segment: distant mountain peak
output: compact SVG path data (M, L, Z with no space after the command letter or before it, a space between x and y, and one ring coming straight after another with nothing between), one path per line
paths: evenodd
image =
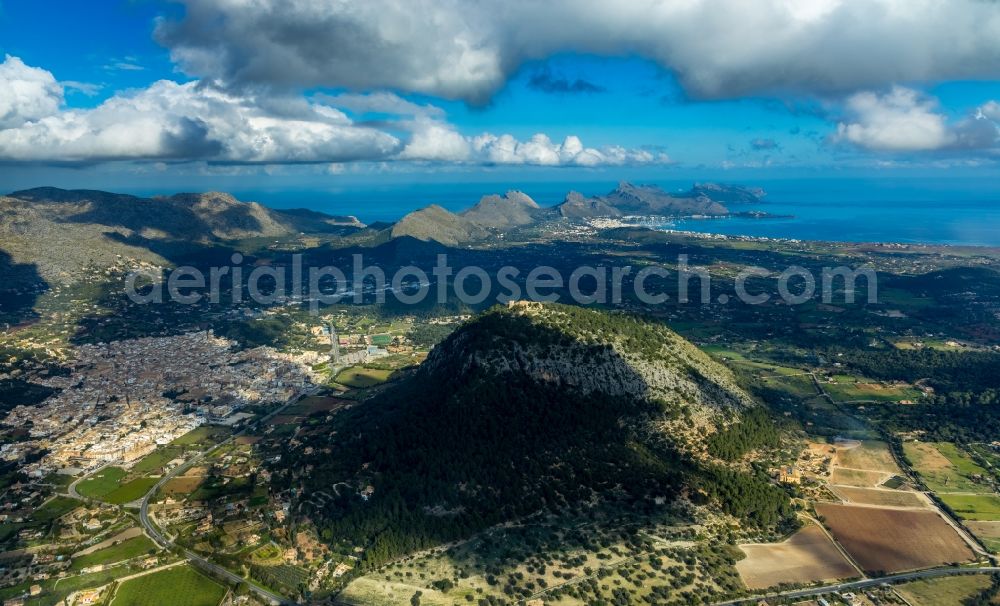
M539 217L540 206L528 195L516 190L512 190L501 196L496 194L483 196L475 206L460 214L468 221L480 228L487 229L495 229L526 225L536 222Z

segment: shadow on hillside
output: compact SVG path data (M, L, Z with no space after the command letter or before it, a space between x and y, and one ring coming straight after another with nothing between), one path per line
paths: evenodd
M36 264L16 263L7 252L0 250L0 328L7 324L15 325L30 321L38 317L33 308L40 295L49 289L49 284L40 276Z

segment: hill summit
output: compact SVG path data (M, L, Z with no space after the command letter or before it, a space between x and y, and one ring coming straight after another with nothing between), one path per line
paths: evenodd
M727 433L718 429L758 408L727 371L663 325L629 316L551 304L522 303L494 308L472 320L439 344L413 375L374 398L341 413L335 419L336 439L320 436L305 438L316 457L295 450L279 464L285 470L312 468L311 474L292 474L305 512L335 546L366 545L365 565L373 568L401 554L465 536L491 525L546 511L553 513L585 503L618 503L622 508L689 498L712 503L752 524L772 526L787 518L787 501L782 492L754 475L714 466L695 436ZM292 476L278 472L273 482L290 481ZM357 492L366 487L367 497L360 499Z

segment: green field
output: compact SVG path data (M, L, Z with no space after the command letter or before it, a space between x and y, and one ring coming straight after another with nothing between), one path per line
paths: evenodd
M934 444L941 454L945 456L958 470L962 474L966 476L977 475L988 476L988 472L974 461L969 454L961 450L954 444L946 442L939 442Z
M119 562L147 554L151 549L155 549L155 545L146 536L137 536L119 543L73 559L70 570L76 571L95 565Z
M986 575L970 575L918 581L897 585L897 591L901 594L914 606L950 606L963 603L964 599L974 596L991 585L990 577Z
M170 445L183 446L206 445L213 445L228 436L229 431L224 428L215 426L199 426L186 434L174 440Z
M904 453L929 489L937 493L991 493L992 489L985 482L975 482L975 475L988 476L987 471L980 467L965 453L950 443L934 443L904 442Z
M122 485L104 496L102 500L114 504L124 504L139 499L149 491L157 482L159 478L149 477L141 477Z
M394 371L385 369L379 369L360 367L352 367L343 371L336 376L335 382L348 387L359 388L367 388L384 382L388 380Z
M184 449L178 445L169 445L164 447L159 448L139 461L132 467L131 471L135 473L144 474L152 472L157 472L168 462L183 455Z
M811 377L806 375L792 375L782 373L775 375L765 375L761 380L770 388L775 389L786 393L794 397L802 399L810 398L817 395L818 393Z
M832 383L823 383L823 388L831 397L840 402L859 401L895 402L903 400L918 400L921 394L917 389L907 386L884 385L876 381L845 375L834 375Z
M187 565L183 565L126 581L119 586L110 606L158 606L162 604L169 604L173 606L217 606L227 592L222 586Z
M79 506L80 502L74 499L68 497L56 496L48 501L36 510L32 515L32 519L37 522L49 522L64 515Z
M118 488L121 481L126 475L126 471L118 467L108 467L78 484L77 489L80 494L87 497L97 499L101 499Z
M987 521L1000 521L1000 495L974 495L938 494L939 498L964 520Z

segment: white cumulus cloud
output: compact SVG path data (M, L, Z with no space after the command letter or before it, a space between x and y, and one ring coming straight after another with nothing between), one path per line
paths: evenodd
M945 116L938 112L936 101L922 96L917 91L902 87L895 87L889 92L882 95L871 92L858 93L847 99L846 110L850 117L849 121L838 124L837 138L869 149L885 151L923 151L940 149L954 143L954 135L949 129Z
M595 148L585 147L579 137L572 135L568 136L560 143L553 142L548 135L539 132L523 142L509 134L498 135L486 133L471 137L464 136L447 124L431 120L418 120L412 126L412 137L398 157L407 160L497 165L570 166L586 167L660 163L670 163L670 158L666 154L626 148L618 146Z
M63 88L48 71L25 65L19 58L6 55L4 62L0 64L0 128L10 128L54 114L58 111L63 101Z
M293 94L251 94L222 89L197 81L184 83L162 80L140 90L118 93L94 108L76 109L61 107L63 88L48 71L29 66L10 56L0 68L0 79L9 86L0 90L0 162L83 163L123 160L146 161L203 161L220 164L267 164L411 161L470 164L494 164L595 166L666 162L666 155L618 147L588 148L574 135L557 144L539 133L524 142L507 135L465 136L444 120L444 111L435 106L415 104L392 93L316 95L309 99ZM395 117L372 125L354 122L341 108L364 114L381 112Z
M906 87L896 86L886 93L864 92L850 96L845 103L846 119L838 124L835 140L850 143L862 148L884 152L927 152L947 150L993 150L1000 142L1000 131L997 124L1000 117L1000 108L994 100L986 103L964 118L952 122L940 109L937 100Z
M110 160L200 160L235 163L335 162L362 159L383 159L399 150L399 139L378 129L356 125L341 111L320 103L310 103L300 97L262 98L232 94L193 82L182 84L164 80L136 92L117 94L93 109L60 109L62 89L48 71L26 66L19 60L9 57L0 70L0 78L14 85L0 90L0 159L8 161L87 162Z

